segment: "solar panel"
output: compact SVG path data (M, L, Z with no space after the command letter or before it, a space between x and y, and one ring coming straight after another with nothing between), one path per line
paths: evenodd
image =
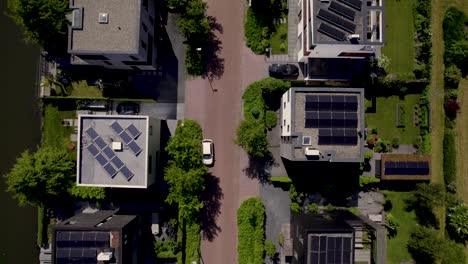
M323 103L321 102L330 102L331 104L332 100L332 96L330 95L320 95L318 96L319 102Z
M352 10L334 1L332 1L328 9L352 21L354 20L355 16L355 12Z
M107 163L107 159L101 154L98 154L96 157L96 159L101 166L103 166Z
M332 119L336 119L343 120L345 119L345 113L343 112L333 112L332 115Z
M407 168L407 162L403 161L400 161L396 162L396 168Z
M99 154L99 150L93 145L95 144L92 144L88 146L87 149L93 156L94 157L98 155Z
M318 102L318 96L316 95L306 95L305 97L305 101L308 102Z
M98 241L105 242L110 240L109 233L107 232L96 232L95 240Z
M128 181L134 176L134 173L129 170L126 166L125 166L121 168L120 171Z
M123 131L120 135L120 136L125 143L128 144L133 140L128 134L127 132Z
M128 126L127 129L133 137L133 138L137 138L141 133L134 125L135 124L132 124Z
M419 162L418 165L419 168L429 168L429 162L425 161L421 161L423 162Z
M332 137L324 137L319 136L318 143L320 145L328 145L332 144Z
M110 163L108 163L103 167L110 177L114 177L117 173L117 172L114 168Z
M339 250L343 249L342 248L342 239L337 239L336 244L336 248Z
M330 137L332 134L331 129L323 128L321 129L319 129L319 137Z
M316 236L311 236L311 247L312 251L319 251L319 238Z
M111 124L111 128L118 134L122 133L124 130L120 124L116 121L115 121Z
M104 154L110 159L112 159L115 155L116 157L116 155L112 149L106 146L103 150Z
M356 25L324 9L320 9L317 15L317 17L327 22L344 30L350 33L354 33L355 31Z
M356 112L345 112L345 119L348 120L356 120L356 121L358 120L358 116Z
M326 260L326 252L320 252L320 262L317 263L327 263Z
M133 151L135 155L138 155L142 150L135 141L133 141L128 144L128 145L132 151Z
M348 95L346 96L345 97L345 101L348 103L357 103L358 101L358 100L357 96L352 95Z
M343 32L325 23L321 23L319 27L318 28L318 32L319 32L328 36L338 41L344 41L346 38L346 34Z
M317 119L306 119L305 122L305 128L319 128L319 120Z
M344 237L343 240L343 250L349 251L351 248L351 238L347 237Z
M305 111L314 111L319 110L319 103L317 102L306 102L305 105Z
M319 111L319 118L320 120L325 119L332 119L332 112L325 111L321 111L320 113Z
M407 168L418 168L418 162L410 161L408 161L407 164Z
M107 145L105 141L100 137L99 137L95 139L95 143L97 144L100 149L103 149L107 147Z
M325 263L337 263L335 262L335 258L334 254L327 254L327 262Z
M86 132L91 139L93 140L99 136L97 132L94 130L95 129L91 127L87 129Z
M308 119L319 119L319 112L317 111L306 111L305 114L305 118Z
M347 137L353 137L357 136L357 134L356 130L352 129L344 129L344 136Z
M343 137L344 135L344 129L332 129L332 137Z
M392 161L386 161L384 165L386 169L387 168L395 168L396 166L394 162Z
M120 159L119 157L115 156L111 161L115 166L118 170L119 169L124 166L124 164Z
M70 232L61 231L57 231L56 236L56 241L69 241Z
M358 0L337 0L340 2L346 4L346 5L351 7L359 11L361 10L362 6L362 1Z
M311 257L311 263L320 263L319 260L319 253L315 252L312 252L310 253Z

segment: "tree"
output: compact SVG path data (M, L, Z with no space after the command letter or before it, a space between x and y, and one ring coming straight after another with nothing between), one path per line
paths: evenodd
M165 201L171 204L177 204L179 211L179 217L186 220L192 219L200 210L203 206L203 202L199 198L200 194L205 188L205 181L204 176L207 172L206 167L202 166L198 168L193 168L187 171L177 166L176 163L173 163L165 169L165 174L164 178L169 185L169 193Z
M407 244L408 250L414 259L418 263L423 263L428 264L435 263L438 259L442 250L443 242L438 236L436 231L433 229L422 227L417 227L415 231L411 234Z
M447 224L449 229L457 241L463 242L468 241L468 204L462 203L449 208L447 216L448 223Z
M438 207L444 205L445 195L443 187L439 184L433 184L421 183L416 186L416 189L412 192L410 197L407 202L414 206L430 208Z
M178 167L187 171L193 168L197 168L203 166L202 161L202 151L201 147L202 135L202 130L199 124L194 120L186 119L178 124L174 136L170 138L167 147L166 145L166 150L171 157L172 158L171 162L174 162Z
M451 45L445 48L445 56L446 64L454 63L459 69L461 69L464 74L466 74L465 70L468 70L468 40L458 40L460 41L456 41Z
M462 73L461 71L456 65L452 64L446 68L445 69L445 73L444 78L445 82L445 86L450 88L454 88L454 89L458 88L459 82L461 81L462 77Z
M455 117L460 109L460 107L456 99L448 98L450 99L447 99L444 105L445 112L447 116L451 119L457 118Z
M183 12L185 8L188 4L189 1L192 1L190 0L168 0L168 6L172 9L176 10L177 11Z
M276 247L274 243L270 240L265 240L265 251L267 256L271 258L269 259L274 259L276 254Z
M79 186L75 185L74 183L68 192L73 196L73 197L86 200L101 200L105 199L106 195L105 188L99 187Z
M17 160L10 172L5 175L7 188L19 202L20 205L36 205L40 206L49 205L61 199L68 191L75 176L75 163L70 160L66 150L47 148L42 147L38 149L33 155L27 151L23 152Z
M268 144L266 136L265 127L264 123L260 120L254 119L249 119L245 120L242 120L240 125L237 130L236 135L235 143L242 147L247 153L253 157L261 158L265 156L268 151Z
M386 56L383 53L377 60L377 66L382 69L386 71L387 71L391 61L391 59Z
M11 0L9 3L9 8L11 12L11 15L18 24L23 27L26 40L32 43L37 43L46 48L50 46L63 45L60 39L66 37L66 33L65 29L68 24L66 14L70 11L68 7L69 1L65 0Z
M188 40L190 42L206 41L206 36L210 30L210 26L208 21L206 15L207 4L200 0L190 0L187 5L184 14L179 17L177 21L178 27L182 33Z

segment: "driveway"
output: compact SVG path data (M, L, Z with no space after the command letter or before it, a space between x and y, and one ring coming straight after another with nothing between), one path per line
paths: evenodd
M265 64L264 57L255 55L245 47L243 31L244 1L216 0L208 0L208 15L213 17L214 23L218 29L212 37L212 50L218 50L217 55L211 58L210 73L210 80L199 78L188 80L186 84L185 103L185 117L197 120L203 128L204 137L214 139L216 158L214 167L210 171L214 179L212 183L217 186L211 186L210 190L217 189L216 194L218 205L212 205L203 212L204 219L203 223L202 264L237 263L237 220L236 212L242 200L252 196L258 196L259 190L257 179L252 179L243 174L249 159L242 149L233 143L235 132L241 118L241 98L243 91L248 84L265 76Z

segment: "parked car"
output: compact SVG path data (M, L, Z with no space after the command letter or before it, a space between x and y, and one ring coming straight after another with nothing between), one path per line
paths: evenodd
M273 77L283 79L287 79L296 78L299 74L299 69L296 65L290 64L271 64L269 67L269 73L271 77Z
M131 115L138 114L140 110L140 106L138 103L130 102L123 102L118 105L116 110L118 114L125 115Z
M214 162L214 145L212 140L210 139L203 139L202 142L203 163L204 164L208 166L212 166Z

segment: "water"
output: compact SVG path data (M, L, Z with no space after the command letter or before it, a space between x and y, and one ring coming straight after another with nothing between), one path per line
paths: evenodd
M21 30L10 18L5 15L7 1L0 1L0 49L2 53L0 61L0 176L9 171L17 156L26 149L34 149L40 142L40 113L37 96L34 86L36 81L36 74L38 65L39 51L38 47L24 44ZM5 191L6 188L3 177L0 177L0 264L21 264L38 263L38 251L36 245L37 217L37 210L32 207L18 207L17 201L12 199L11 195Z

